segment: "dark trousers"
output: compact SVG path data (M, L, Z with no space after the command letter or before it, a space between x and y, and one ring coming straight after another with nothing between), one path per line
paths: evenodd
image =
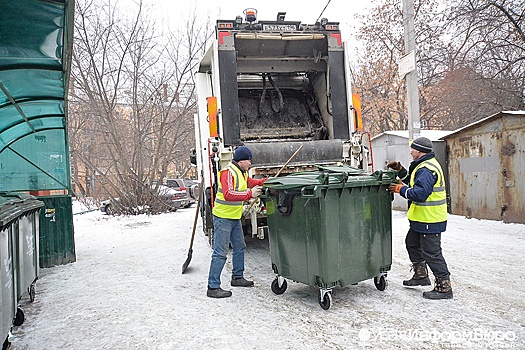
M448 279L450 274L445 260L442 254L441 243L441 233L433 234L420 233L410 229L408 232L405 240L406 246L410 260L414 263L425 261L435 276L441 278Z

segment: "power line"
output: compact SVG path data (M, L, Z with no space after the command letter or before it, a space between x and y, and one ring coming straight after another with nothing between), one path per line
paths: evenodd
M318 22L321 17L328 6L330 4L331 0L328 0L328 1L321 13L315 22L316 23Z

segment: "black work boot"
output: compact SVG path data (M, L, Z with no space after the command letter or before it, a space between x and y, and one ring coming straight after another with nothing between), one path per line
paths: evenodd
M233 292L224 290L221 288L211 288L208 286L207 292L207 296L211 298L226 298L231 296L233 294L231 293Z
M430 278L429 280L428 272L425 261L417 263L412 263L411 270L415 271L411 279L402 281L404 286L427 286L431 285Z
M444 278L436 277L435 281L435 285L433 290L423 293L423 297L427 299L431 299L435 300L440 299L453 299L453 294L451 286L450 278Z
M249 280L247 280L243 277L238 278L234 277L232 277L231 284L231 286L238 287L250 287L254 286L254 282Z

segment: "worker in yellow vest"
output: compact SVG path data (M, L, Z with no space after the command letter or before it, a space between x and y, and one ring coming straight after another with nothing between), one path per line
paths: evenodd
M214 237L213 250L208 279L207 296L213 298L224 298L232 296L232 292L221 288L220 276L226 261L230 243L232 247L232 271L231 286L238 287L252 287L254 282L244 278L244 255L246 246L243 233L241 220L243 208L243 202L259 196L262 191L261 187L266 179L253 179L248 176L248 171L251 165L252 153L247 147L241 146L235 150L232 161L223 169L219 173L218 191L215 197L213 211Z
M427 263L435 277L435 285L433 290L423 293L423 297L429 299L452 299L453 295L450 280L450 273L442 253L441 244L441 233L446 230L447 220L447 208L445 182L443 171L433 152L432 143L428 138L420 137L411 143L411 155L413 159L408 171L398 162L390 162L386 166L397 171L399 179L404 183L390 184L388 190L399 194L408 200L409 206L407 216L411 225L405 240L406 246L414 274L411 279L403 281L404 286L424 286L431 285L427 268Z

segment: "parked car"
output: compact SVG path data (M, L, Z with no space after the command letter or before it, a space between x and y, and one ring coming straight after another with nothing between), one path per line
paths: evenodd
M113 211L112 204L110 199L109 199L101 202L100 207L99 206L100 211L105 213L108 215L113 215L114 212Z
M169 178L167 179L166 180L166 186L177 189L184 190L186 189L186 185L183 179L179 178Z
M186 186L186 189L190 197L194 199L195 201L199 200L199 183L198 183L191 179L184 179L184 182Z
M172 207L176 210L180 208L185 208L191 205L186 191L179 190L167 187L168 186L160 185L157 189L157 194L159 198ZM114 201L120 201L120 198L115 198L102 201L99 208L101 212L111 215L115 214L114 207ZM155 184L150 188L155 189Z
M170 178L166 179L166 186L176 190L183 191L186 195L188 202L186 206L184 206L184 208L188 208L189 207L195 203L195 199L191 196L190 195L189 190L184 180L185 179L177 178Z
M181 190L162 185L158 185L158 194L163 200L167 202L171 205L176 208L186 208L190 206L190 200L185 190ZM155 188L155 186L152 187Z

